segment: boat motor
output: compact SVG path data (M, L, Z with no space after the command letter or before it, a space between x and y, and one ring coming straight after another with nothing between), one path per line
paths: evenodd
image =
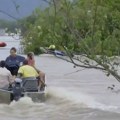
M22 80L20 78L16 78L15 81L13 88L12 92L13 90L13 100L18 101L22 96L22 91L23 93L22 86Z

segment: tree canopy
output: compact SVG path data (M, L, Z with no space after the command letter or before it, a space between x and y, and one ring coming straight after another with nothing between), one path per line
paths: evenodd
M102 0L77 0L73 2L69 0L62 0L60 1L50 5L50 6L44 10L41 10L37 8L33 13L33 14L24 20L24 29L27 30L23 33L26 33L24 37L25 38L26 50L32 49L34 51L35 49L39 49L40 46L47 46L51 44L55 44L58 48L63 48L61 47L65 46L73 52L75 52L79 54L89 52L90 54L94 52L94 54L104 54L110 56L115 55L119 55L120 51L120 39L119 41L120 35L120 31L119 33L120 27L120 11L119 7L120 3L119 0L113 0L115 1L109 0L108 1Z
M30 51L32 51L38 54L41 52L40 49L41 45L43 47L50 46L48 45L52 44L56 45L57 49L65 50L70 58L71 62L77 66L89 68L93 68L100 69L107 72L107 76L108 75L112 74L116 79L120 81L120 77L118 72L117 69L120 65L119 60L117 62L116 60L114 56L119 56L120 54L120 1L118 0L73 0L75 1L69 0L51 0L49 7L44 10L36 9L31 16L23 20L23 24L22 28L24 40L21 42L23 43L25 48L25 52ZM69 53L71 52L76 55L77 54L81 56L72 58ZM79 63L74 61L74 59L75 59L81 63ZM88 58L89 59L95 62L89 62ZM83 57L83 59L80 58Z

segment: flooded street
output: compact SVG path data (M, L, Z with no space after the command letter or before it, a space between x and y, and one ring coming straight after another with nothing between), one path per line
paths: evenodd
M117 82L112 76L108 77L101 71L93 69L87 69L76 67L75 69L72 64L65 61L57 58L51 55L41 55L35 57L36 63L36 65L38 68L46 73L46 81L47 85L46 90L46 100L45 102L35 103L29 98L23 98L19 101L17 102L13 102L9 105L0 103L0 120L119 120L120 118L120 83ZM10 48L14 46L14 47L19 48L19 41L15 40L13 40L13 38L4 37L0 37L0 41L3 41L7 43L7 46L4 48L0 48L0 60L2 60L6 58L9 54L9 52ZM107 88L113 85L114 83L115 87L113 91Z

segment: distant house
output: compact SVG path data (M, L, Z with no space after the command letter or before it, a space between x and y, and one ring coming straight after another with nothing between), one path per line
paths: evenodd
M6 31L5 33L5 29L0 29L0 36L1 36L5 35Z

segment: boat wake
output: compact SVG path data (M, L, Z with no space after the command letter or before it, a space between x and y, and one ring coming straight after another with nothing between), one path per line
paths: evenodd
M44 113L41 111L45 111L46 107L46 105L45 104L40 102L41 103L34 103L31 98L27 97L24 97L22 98L18 101L17 102L15 101L11 102L8 106L8 104L0 104L0 114L1 118L0 119L4 119L4 120L8 119L11 120L15 120L19 118L19 119L26 120L33 120L36 115L38 116L38 118L35 119L39 120L37 119L39 118L39 113L40 115Z
M116 106L109 105L109 106L98 102L92 97L86 94L79 92L69 91L63 88L54 87L50 87L49 89L48 87L48 92L49 96L53 97L54 98L60 99L61 101L61 99L66 100L67 103L68 101L72 103L70 104L75 104L85 108L87 107L88 108L97 109L105 111L113 111L111 112L115 111L114 112L118 110L118 107Z
M0 116L5 119L6 118L11 118L9 119L14 120L17 118L19 118L25 120L32 120L33 118L33 116L37 116L37 119L42 118L43 118L47 115L45 114L49 115L58 114L56 115L62 114L63 116L65 115L64 113L66 112L71 115L74 112L76 115L84 113L84 111L86 111L88 116L94 114L95 111L103 111L102 113L106 113L108 114L112 112L113 113L120 113L119 111L120 111L117 106L109 106L98 102L92 97L86 94L80 92L70 91L67 89L55 87L47 87L46 92L46 101L37 103L33 102L31 98L27 97L24 97L20 99L20 100L16 102L16 101L11 102L9 105L5 104L0 104ZM15 119L13 119L14 117ZM26 119L23 119L24 118Z

